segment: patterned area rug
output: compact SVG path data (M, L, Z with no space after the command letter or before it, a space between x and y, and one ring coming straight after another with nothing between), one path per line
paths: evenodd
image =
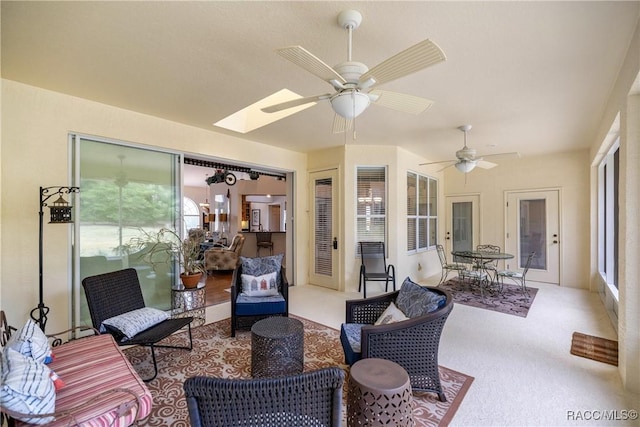
M484 291L484 301L481 295L479 287L454 278L438 286L451 292L455 303L486 309L502 313L509 314L521 317L527 317L528 312L534 301L538 289L527 286L529 296L524 295L520 286L505 283L501 294L494 287Z
M570 352L571 354L591 359L616 366L618 365L618 342L616 341L576 332L574 332L572 336L572 342Z
M147 385L153 395L154 405L150 416L139 424L146 426L158 426L189 427L188 412L182 386L185 379L192 376L205 375L232 378L250 378L251 342L251 335L249 331L238 332L235 338L230 338L230 319L192 328L194 349L191 351L160 348L156 350L159 370L158 377ZM446 397L448 401L444 403L438 401L436 395L431 393L415 393L414 398L414 416L416 420L416 426L445 426L449 424L472 382L474 378L441 366L440 373ZM346 370L342 348L340 344L338 331L305 319L297 317L304 325L305 361L303 370L308 371L329 366L339 366ZM144 377L151 377L152 371L149 349L140 347L125 348L125 352L136 369ZM169 337L167 341L184 344L187 340L186 332ZM343 416L346 409L343 405Z

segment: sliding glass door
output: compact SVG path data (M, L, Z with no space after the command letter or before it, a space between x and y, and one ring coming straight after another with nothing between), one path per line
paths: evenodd
M140 236L143 230L152 231L165 227L181 230L180 218L182 207L179 180L180 155L122 144L115 141L107 141L73 135L75 179L80 189L78 217L76 224L74 299L74 324L91 324L81 281L88 276L131 267L137 270L146 305L164 310L171 309L171 288L176 280L176 265L151 265L143 248L131 245L131 239Z

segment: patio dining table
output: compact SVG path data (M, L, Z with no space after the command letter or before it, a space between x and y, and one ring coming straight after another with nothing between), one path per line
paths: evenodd
M482 270L487 274L490 279L490 284L494 284L499 285L497 281L497 271L495 271L494 277L490 272L492 269L487 269L487 263L500 260L505 260L514 258L513 254L503 252L499 252L469 251L452 251L452 255L454 256L454 260L462 259L466 259L477 268Z

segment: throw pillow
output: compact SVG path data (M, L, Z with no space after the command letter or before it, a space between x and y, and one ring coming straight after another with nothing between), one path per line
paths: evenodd
M254 276L260 276L269 273L275 272L279 274L281 267L284 254L273 255L273 256L253 258L240 257L242 269L242 274L246 274Z
M28 357L31 357L38 361L46 364L50 363L53 359L51 348L47 337L34 320L29 319L17 333L13 334L7 343L7 348L11 348Z
M409 319L402 311L398 309L396 305L392 301L389 306L385 310L375 323L377 325L393 323Z
M102 332L112 331L114 330L121 335L120 341L126 341L132 338L139 333L169 318L168 313L158 309L150 307L146 307L138 309L104 320L100 326L99 331Z
M412 281L407 277L404 281L399 292L396 302L398 308L406 315L410 318L412 318L435 311L446 303L446 297L421 286Z
M37 361L33 358L24 355L12 348L6 348L2 358L0 401L3 407L16 412L32 415L41 415L55 412L55 389L54 384L50 377L50 369L42 363ZM53 421L54 417L35 418L27 416L21 416L16 418L27 423L38 424L46 424Z
M254 276L246 274L241 274L242 289L242 293L247 296L267 296L278 295L277 272L273 272L258 276Z

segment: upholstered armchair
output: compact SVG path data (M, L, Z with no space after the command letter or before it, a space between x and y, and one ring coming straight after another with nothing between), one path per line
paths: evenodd
M228 248L220 247L222 248L216 247L208 249L204 252L205 271L234 270L239 262L242 249L245 239L244 235L240 234L236 234Z

